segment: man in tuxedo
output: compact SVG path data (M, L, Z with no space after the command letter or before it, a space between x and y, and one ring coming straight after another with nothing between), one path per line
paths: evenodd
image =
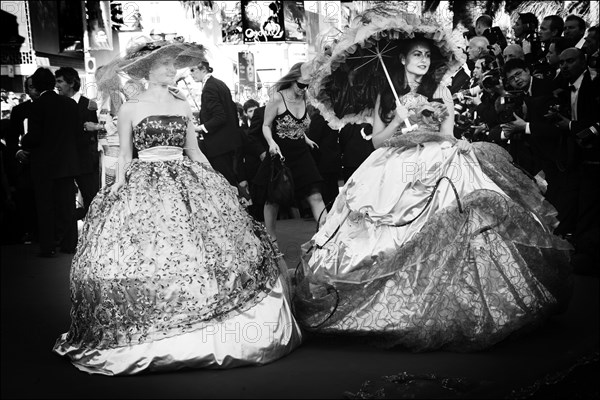
M502 124L502 137L511 140L511 148L515 139L527 142L528 157L533 163L534 170L528 169L531 174L535 175L540 167L544 172L548 186L545 196L556 208L559 214L560 225L555 229L555 233L568 236L574 232L576 220L577 187L576 183L577 169L572 154L574 148L572 139L568 138L567 132L556 126L553 120L547 117L552 105L564 103L552 94L553 86L549 82L531 76L524 61L518 60L512 60L505 65L505 73L509 84L513 89L526 90L525 103L527 110L526 115L515 115L513 121Z
M488 48L489 44L488 39L482 36L477 36L470 39L466 50L468 58L467 62L452 76L451 83L448 87L452 95L464 89L468 89L471 81L471 71L474 67L476 60L483 59L488 56L489 52Z
M540 42L542 43L544 51L547 52L549 49L550 44L553 39L560 38L562 34L564 27L564 21L560 16L556 15L547 16L543 19L539 29L539 34Z
M247 181L253 204L249 207L249 211L252 216L259 221L264 221L264 217L263 213L265 200L262 192L264 188L254 182L254 178L258 172L268 152L268 146L262 132L265 106L258 106L251 112L252 116L249 116L250 122L247 132L244 137L241 154L243 154L243 167L240 173L240 182Z
M513 92L512 96L501 97L497 103L512 101L515 108L512 113L513 121L508 122L504 120L500 130L491 130L489 139L493 141L510 140L509 151L515 163L534 177L542 168L540 156L532 146L531 140L525 133L525 128L527 121L537 120L543 117L542 109L552 95L550 86L541 79L532 76L530 67L523 59L510 59L504 66L504 76L506 84ZM505 106L503 112L510 111L510 106Z
M79 127L79 132L76 138L76 143L78 152L79 166L80 173L76 176L75 180L83 198L83 209L78 210L77 219L83 219L87 213L90 205L95 196L98 192L100 187L100 154L98 150L98 140L96 126L98 120L96 112L97 108L94 102L90 100L79 92L81 84L80 78L76 70L70 67L62 67L55 72L56 80L56 86L59 94L72 99L77 103L78 107Z
M75 102L54 92L55 78L51 71L45 68L38 68L32 76L32 84L40 93L39 99L32 103L31 112L28 122L28 130L21 142L23 151L29 152L29 157L37 207L40 256L53 257L57 238L62 252L73 253L77 244L77 228L75 216L75 196L74 177L79 175L79 165L76 138L80 131L77 106Z
M329 127L326 121L317 109L310 115L311 121L306 135L319 146L310 150L317 165L319 172L324 180L322 186L322 194L323 200L329 211L333 203L339 192L338 182L341 178L342 167L341 160L341 152L338 140L339 131Z
M212 76L213 69L208 62L204 61L197 66L190 69L193 80L203 83L201 99L200 119L201 123L199 130L204 137L202 150L215 170L223 174L230 184L237 187L239 182L234 169L235 151L242 143L242 133L238 121L237 107L232 99L230 90L224 82Z
M575 42L575 47L581 49L585 43L586 24L585 20L578 16L573 14L568 16L565 20L564 25L563 36Z
M490 30L492 27L493 20L490 16L486 14L483 14L477 18L475 26L475 32L476 36L485 36L486 32Z
M520 164L530 175L535 175L542 169L548 184L545 194L548 201L555 206L559 213L560 226L555 229L556 234L567 235L573 232L576 219L576 201L577 189L574 178L576 172L572 163L568 162L566 156L569 152L564 150L565 138L561 130L552 123L546 116L552 105L557 103L552 92L553 87L549 82L531 76L529 68L523 60L511 60L504 65L507 84L514 90L522 91L524 98L524 113L515 113L513 121L502 123L500 135L503 139L510 139L510 152L516 163Z
M598 79L592 81L588 68L584 52L578 48L574 47L565 50L559 55L561 72L569 82L568 99L570 106L570 115L568 119L562 115L556 125L561 129L566 132L571 141L575 143L573 154L577 167L578 194L577 199L577 221L575 231L575 253L572 260L575 273L596 266L592 273L598 275L600 241L600 190L598 184L600 177L600 142L598 130L600 102L599 98L600 86Z
M16 164L14 182L16 190L16 202L17 220L21 222L20 226L15 228L25 244L29 244L33 241L34 234L37 230L35 226L36 218L35 219L36 210L30 164L28 158L28 154L21 150L20 142L25 134L29 119L31 115L33 102L39 98L40 93L33 85L31 76L25 80L25 90L31 99L13 107L10 118L10 128L6 136L7 148L9 156Z

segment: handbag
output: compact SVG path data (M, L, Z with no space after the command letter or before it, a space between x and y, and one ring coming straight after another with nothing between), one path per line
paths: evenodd
M285 164L285 158L274 155L271 160L271 168L267 191L267 201L283 206L289 206L294 204L295 196L293 179L291 171Z

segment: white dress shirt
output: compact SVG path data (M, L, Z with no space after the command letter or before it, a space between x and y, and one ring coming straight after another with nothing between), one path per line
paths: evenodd
M578 120L577 110L579 89L580 89L584 75L585 71L573 82L572 86L574 86L576 90L575 91L571 91L570 95L571 97L571 120L575 120L574 121Z

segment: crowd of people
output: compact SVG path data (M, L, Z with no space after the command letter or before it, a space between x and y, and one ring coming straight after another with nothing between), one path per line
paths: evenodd
M600 141L599 136L598 27L588 28L579 16L546 16L540 23L533 13L519 14L510 42L486 14L478 17L463 54L448 37L422 27L436 27L430 20L418 24L401 14L383 24L379 14L366 11L360 24L347 30L337 46L369 24L385 26L386 34L373 40L399 40L379 80L355 68L347 90L363 93L356 115L369 115L333 129L349 110L347 93L314 77L337 68L345 49L332 48L338 57L334 68L329 54L316 63L297 63L272 88L267 105L251 100L236 105L226 84L215 77L201 45L161 42L142 44L97 72L101 97L97 102L79 94L80 78L73 68L39 69L25 81L30 100L13 107L3 149L3 219L12 206L19 220L18 237L38 240L41 257L54 257L56 249L74 255L71 268L72 325L56 342L54 352L68 357L82 371L112 375L188 367L222 368L271 362L289 353L302 342L302 328L332 334L376 334L391 346L402 345L419 351L443 348L461 351L485 349L565 308L570 296L570 272L598 275ZM276 221L284 211L281 206L298 208L317 223L318 231L303 248L303 263L291 280L277 245ZM295 201L281 205L271 196L272 172L282 164L290 169ZM175 85L175 76L184 67L203 88L197 117ZM241 340L221 340L232 329L241 329ZM314 84L318 100L306 95ZM118 157L108 151L118 140ZM81 193L81 207L75 207L75 193ZM124 73L131 79L125 84L118 79ZM247 327L257 334L249 341ZM86 221L78 231L77 220Z
M597 179L600 159L597 140L598 120L597 114L598 96L597 62L600 36L597 25L586 30L586 22L575 14L563 19L556 15L545 16L540 23L537 17L529 12L520 15L514 26L514 43L508 43L499 30L491 25L492 19L486 15L480 16L476 23L476 35L469 40L467 65L472 65L472 76L461 84L453 83L450 88L456 100L458 113L455 134L466 137L473 141L489 141L505 147L513 158L514 163L540 183L546 198L557 210L560 223L554 232L575 244L574 267L581 271L598 262L597 222L598 208L596 185L589 183ZM462 80L456 75L456 81Z

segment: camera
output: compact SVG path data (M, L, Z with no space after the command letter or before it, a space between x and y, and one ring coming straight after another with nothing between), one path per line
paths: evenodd
M557 68L549 64L547 60L543 59L532 65L532 76L536 76L542 79L550 81L555 77L556 72Z
M593 139L598 138L600 134L600 123L597 122L589 127L575 134L575 138L577 142L581 147L590 149L593 145Z
M491 89L501 84L501 71L499 68L495 68L491 70L486 72L485 72L483 77L482 78L481 84L484 89Z
M499 98L499 103L496 107L496 110L498 117L499 124L511 122L515 120L514 114L522 116L524 99L523 93L519 91L520 92L508 92L503 95Z
M538 55L539 55L542 49L541 46L541 42L537 33L538 32L530 32L525 36L524 40L527 40L531 45L531 54Z
M503 33L499 27L493 27L486 30L482 35L487 38L491 46L492 45L498 44L503 51L506 48L508 44L506 39Z

